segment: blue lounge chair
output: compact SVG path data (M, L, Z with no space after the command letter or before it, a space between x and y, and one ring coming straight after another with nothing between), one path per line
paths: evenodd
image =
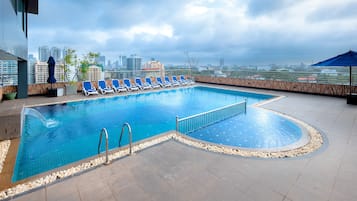
M152 83L151 80L151 78L150 77L146 77L145 80L145 81L148 86L152 86L150 87L154 89L156 88L160 88L160 85L156 83Z
M93 95L97 94L98 96L98 91L93 87L91 82L89 81L83 81L82 84L82 90L85 96Z
M139 77L135 79L136 86L140 88L142 90L151 89L151 86L143 84L141 78L140 79Z
M172 76L172 80L174 83L178 83L180 85L184 85L188 84L184 82L181 82L181 79L180 81L176 79L178 78L176 76Z
M132 86L130 80L126 78L124 80L123 78L124 85L127 89L129 91L136 91L140 89L136 86Z
M125 87L121 86L119 80L117 79L112 79L112 88L113 88L115 92L119 93L120 92L126 92L127 90Z
M171 84L166 82L163 82L161 78L162 77L157 77L156 80L158 84L162 87L171 87Z
M172 81L170 81L168 76L165 76L165 82L169 83L173 86L176 87L174 86L179 86L180 85L177 81L175 82L172 78Z
M112 93L114 93L114 90L108 86L107 85L105 80L98 80L98 90L99 90L101 94Z
M194 84L194 81L193 81L189 79L185 79L184 75L182 75L180 76L181 82L185 82L187 84Z

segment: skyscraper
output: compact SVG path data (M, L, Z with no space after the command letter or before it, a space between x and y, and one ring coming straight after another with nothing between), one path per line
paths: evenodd
M127 58L127 69L130 70L134 71L142 69L141 68L141 58L136 55L131 55L131 57Z
M60 62L62 60L61 53L61 49L56 47L52 47L50 52L50 56L52 56L55 60L56 62Z
M119 67L123 68L127 68L127 57L122 55L120 55L119 58L119 63L118 61Z
M39 55L38 56L39 61L43 62L47 62L48 59L50 55L50 51L48 46L40 46L38 52Z
M33 54L29 54L28 59L28 83L31 84L35 83L35 67L36 59Z
M106 60L105 56L98 56L100 57L96 57L95 60L98 65L104 68L105 68L106 64L105 66L105 60Z
M224 58L220 58L219 62L219 66L222 68L224 65Z

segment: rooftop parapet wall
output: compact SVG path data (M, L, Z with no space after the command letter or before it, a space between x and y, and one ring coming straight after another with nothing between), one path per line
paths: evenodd
M249 87L256 88L277 90L294 92L314 94L345 97L349 92L349 86L347 85L319 84L311 83L289 82L285 81L267 80L254 80L250 79L230 78L219 77L201 76L195 76L195 81L205 83L218 84L236 86ZM352 92L357 92L357 86L352 86Z

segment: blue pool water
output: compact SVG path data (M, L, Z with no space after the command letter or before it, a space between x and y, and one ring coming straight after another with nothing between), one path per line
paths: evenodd
M247 99L249 105L274 97L268 95L234 91L203 87L193 87L191 88L181 88L170 90L93 100L83 101L57 105L34 107L46 119L52 122L50 126L46 125L35 115L26 115L12 181L16 181L56 168L97 154L97 147L101 128L107 128L109 136L109 149L117 148L122 124L127 122L131 124L134 142L171 130L175 130L175 116L184 117L203 112ZM297 125L273 113L261 109L248 106L247 113L226 120L190 134L193 137L215 143L252 148L266 148L282 146L293 143L301 137L301 130ZM124 137L122 144L128 144L127 137Z

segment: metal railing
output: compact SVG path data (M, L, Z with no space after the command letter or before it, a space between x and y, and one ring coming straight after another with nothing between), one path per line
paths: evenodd
M142 77L140 78L149 77L155 77L162 76L160 77L168 76L177 75L175 76L182 75L183 75L191 77L191 70L186 68L180 68L178 69L167 69L163 71L155 70L131 70L123 69L117 70L119 69L111 70L106 70L102 72L104 75L104 79L120 79L127 78L132 79L136 77ZM38 79L37 83L46 83L48 77L46 73L42 75L37 75ZM29 83L32 84L35 82L35 74L31 73L30 75L29 73ZM62 77L60 78L55 76L58 82L67 82ZM80 76L74 81L82 81ZM88 80L88 78L87 78L83 80Z
M212 70L200 71L193 72L193 76L204 76L219 77L234 78L256 80L272 80L276 81L297 82L309 83L324 84L345 85L349 85L349 76L348 67L339 71L330 70L332 71L280 71L268 70L270 71L262 70L228 70L216 71ZM352 85L357 85L357 68L352 68Z
M132 155L132 131L131 127L129 123L124 123L122 127L121 133L120 136L118 145L119 147L121 146L121 142L124 131L124 128L127 127L128 129L129 145L129 154Z
M106 158L104 164L106 165L110 164L109 158L108 154L109 154L108 136L108 132L107 132L106 128L102 128L99 139L98 148L98 154L102 153L101 152L100 150L102 142L103 134L105 137L105 154ZM121 146L121 142L124 131L125 126L126 127L128 128L129 146L129 154L132 155L132 133L131 126L128 124L130 123L124 123L122 127L122 128L119 140L118 146L119 148Z
M183 118L176 117L176 131L185 134L193 132L197 130L208 126L234 116L241 113L245 113L246 111L246 100L241 102L222 107L198 114Z
M106 159L104 164L106 165L110 164L109 158L108 155L108 134L106 128L103 128L101 131L99 140L98 149L98 154L102 153L100 151L100 146L101 148L103 133L105 136L105 144L106 144L105 148L106 154L105 152Z

